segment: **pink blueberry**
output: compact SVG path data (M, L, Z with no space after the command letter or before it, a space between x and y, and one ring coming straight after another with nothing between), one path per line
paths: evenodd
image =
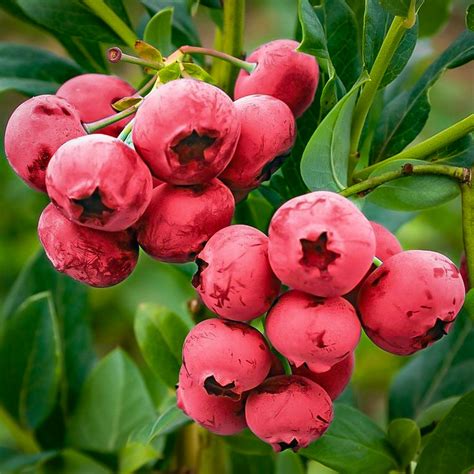
M352 353L336 364L328 371L320 373L310 370L306 363L298 368L292 367L292 374L303 376L310 379L321 386L328 394L332 400L336 400L349 383L353 372L354 364L354 354Z
M67 81L57 90L56 95L63 98L76 107L83 122L93 122L108 117L118 112L111 105L125 97L133 96L136 90L129 84L120 78L116 76L101 74L82 74ZM132 118L131 116L99 130L99 133L117 137L123 129Z
M252 95L241 98L234 103L240 118L241 126L241 132L236 151L231 161L220 177L234 192L249 191L259 186L261 182L268 180L273 172L277 170L282 163L292 147L296 136L295 120L289 107L283 102L273 97L265 95Z
M341 297L329 298L318 297L295 290L291 290L281 296L268 313L265 323L265 332L273 347L287 358L296 368L306 363L310 369L316 372L325 372L352 353L360 340L361 326L354 309L351 304Z
M239 400L244 392L256 387L266 379L272 364L271 352L263 336L254 328L243 323L214 318L202 321L193 328L186 338L183 348L183 366L190 377L210 394L225 396Z
M114 232L104 232L75 224L62 215L53 205L49 204L41 215L38 226L38 235L46 254L54 267L58 271L64 273L74 279L95 287L106 287L115 285L128 277L136 266L138 255L138 246L132 234L128 231Z
M190 79L180 79L165 84L147 96L136 115L133 134L135 148L149 166L154 176L168 183L180 185L188 185L205 183L220 174L229 163L235 150L240 132L240 123L232 100L220 89L204 82Z
M319 296L330 297L346 294L355 287L370 268L375 254L375 241L374 232L369 222L351 201L333 192L318 191L310 193L291 199L278 209L271 221L269 231L269 255L270 263L277 277L287 286Z
M214 433L221 435L231 435L236 434L241 431L247 426L244 414L244 400L234 400L228 397L217 396L212 394L208 394L202 385L196 382L186 371L184 365L180 371L178 387L177 388L177 406L188 416L201 426Z
M14 111L9 120L6 128L4 141L6 157L14 170L29 186L38 191L46 192L45 178L46 170L52 156L62 144L74 138L86 135L77 109L63 99L53 95L41 95L30 99L24 102Z
M234 199L229 189L218 180L214 179L207 184L184 187L164 184L154 189L150 205L137 225L137 236L139 244L148 254L157 259L168 262L185 262L194 260L209 239L219 230L230 225L235 207Z
M196 260L198 271L193 279L193 285L197 290L206 306L221 317L234 320L246 321L256 318L267 311L278 294L280 289L280 283L273 273L268 260L268 240L267 236L255 228L245 225L233 225L222 229L213 236L199 254Z
M359 293L358 304L362 324L367 334L373 342L386 351L400 355L409 355L430 345L449 332L465 298L465 289L459 270L447 257L436 252L416 250L399 253L388 259L366 279Z
M61 146L50 161L46 175L47 191L52 201L67 218L81 225L105 231L118 231L127 229L135 223L144 212L150 201L152 193L152 177L147 167L135 151L116 138L105 135L96 134L74 139Z
M246 402L245 413L247 424L251 431L262 440L270 444L276 452L291 448L294 452L305 447L322 436L328 428L333 418L333 412L332 401L323 388L308 378L294 375L283 375L267 379L264 383L250 393Z
M254 94L266 94L281 100L288 105L296 117L300 117L313 101L319 78L319 68L315 57L297 51L299 43L292 40L280 39L262 45L247 57L247 61L257 65L252 73L242 70L237 79L234 92L235 99Z

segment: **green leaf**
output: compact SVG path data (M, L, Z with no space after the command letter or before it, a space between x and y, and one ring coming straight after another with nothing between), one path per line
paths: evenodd
M17 44L13 43L0 42L0 92L8 90L14 90L29 96L44 94L54 94L61 84L67 80L81 73L81 69L71 61L60 57L48 51L36 47Z
M5 474L31 472L42 472L41 467L39 467L56 455L56 451L45 451L34 454L24 454L11 449L0 447L0 472Z
M366 198L370 201L384 208L400 211L414 211L434 207L449 201L458 196L459 192L459 187L456 181L446 176L432 175L418 175L416 176L406 176L383 184L374 189ZM384 164L373 171L370 177L374 177L391 171L400 170L407 162L417 165L426 165L426 162L419 160L395 160Z
M181 76L181 71L179 63L176 62L169 65L159 70L158 75L161 83L165 84L166 83L180 78Z
M177 47L187 44L194 45L200 45L199 35L195 26L192 20L191 14L187 0L140 0L142 4L154 14L166 8L173 7L172 32L172 44Z
M438 32L446 23L449 19L452 4L452 0L426 0L419 10L418 14L420 30L419 31L420 37L424 37L431 36Z
M392 421L388 428L387 436L389 441L394 448L400 461L400 466L403 468L409 465L416 455L421 443L421 437L420 430L416 423L412 420L404 418L400 418Z
M159 437L174 432L191 421L176 405L176 401L174 401L155 421L149 422L137 428L130 436L130 442L135 442L143 444L149 444Z
M38 251L30 260L18 277L6 298L2 310L2 317L6 319L11 318L16 310L25 299L37 293L51 291L63 346L66 384L69 394L70 405L76 399L83 382L96 358L93 346L91 331L86 317L87 307L87 290L85 286L55 271L43 251Z
M88 456L72 449L67 448L61 452L60 458L61 466L58 470L45 469L48 474L58 474L62 473L73 474L112 474L112 471L107 467Z
M393 233L395 233L400 227L413 218L417 214L413 213L394 211L380 207L373 203L365 200L362 210L367 219L375 221L381 224Z
M335 403L335 417L327 432L322 437L307 448L300 450L300 454L311 459L318 461L342 474L355 474L372 472L385 473L397 468L397 462L392 451L391 446L387 440L383 431L368 417L359 411L349 406Z
M275 474L275 464L273 456L257 456L247 455L231 451L230 454L230 458L232 470L231 469L232 474ZM226 442L226 437L222 439Z
M362 71L362 65L357 26L355 15L344 0L325 0L324 5L325 29L327 33L327 45L332 62L338 76L348 91L353 86L360 76Z
M406 17L408 16L411 2L415 0L380 0L381 5L388 11L393 15L397 16ZM424 0L416 0L415 4L416 10L423 4Z
M111 30L109 26L96 16L79 0L69 0L65 2L62 0L17 0L18 5L21 7L25 14L41 25L62 35L82 38L86 40L93 38L96 42L115 43L123 44L122 40Z
M364 18L364 32L363 49L364 65L367 70L371 70L384 39L389 29L394 17L380 5L379 0L367 0L367 3ZM418 23L413 27L405 32L393 57L389 64L379 87L382 88L389 84L399 75L406 65L411 56L416 45L418 33Z
M0 401L4 408L25 427L33 429L38 427L47 417L53 409L59 388L61 373L61 346L56 317L50 293L44 292L28 298L13 316L3 323L0 335Z
M326 37L326 33L320 19L317 14L317 10L324 17L324 10L319 6L316 10L308 0L298 0L298 16L302 31L302 40L298 50L312 55L316 57L322 72L327 76L327 80L325 84L318 87L318 92L321 88L320 99L321 108L320 113L321 117L325 116L334 106L338 100L345 92L345 88L342 82L336 73L336 70L331 60ZM333 39L333 47L336 43Z
M394 155L402 150L418 136L427 121L430 111L429 90L445 70L461 66L471 60L474 56L474 32L466 31L459 36L423 74L411 90L402 92L394 97L385 105L383 113L377 126L370 154L371 163L377 162Z
M471 290L468 294L463 308L456 320L454 327L447 336L433 346L426 349L410 361L397 375L390 390L389 405L389 418L407 417L415 419L427 408L433 404L449 397L461 395L474 388L474 379L472 375L474 371L474 291Z
M138 470L138 469L151 461L158 459L159 454L151 445L134 442L130 442L120 451L119 468L119 474L130 474Z
M159 377L170 387L174 387L178 379L178 375L181 364L181 356L182 346L189 329L179 317L174 313L161 306L149 304L141 304L138 309L135 320L135 332L138 343L143 356L148 364Z
M77 407L69 423L67 438L70 445L77 448L107 453L116 451L124 446L131 432L154 418L155 414L153 405L141 375L134 363L122 350L116 349L99 362L90 374L83 386Z
M416 421L421 430L423 435L427 432L432 431L441 420L449 413L456 403L460 400L461 396L453 396L455 397L450 397L433 404L426 409L417 417Z
M474 438L474 426L473 422L474 416L474 391L472 391L461 398L461 399L441 422L431 435L419 458L416 470L416 474L443 474L449 472L455 473L460 472L474 464L474 451L469 444Z
M473 166L474 162L474 142L471 134L469 134L444 147L437 150L430 155L426 157L426 161L433 163L444 164L448 164L452 166L466 167L469 168Z
M474 31L474 4L471 4L468 8L466 12L466 26L470 31Z
M291 451L287 450L278 455L276 462L275 474L305 474L305 471L303 463L299 455Z
M155 64L156 63L160 64L163 63L163 57L160 51L152 45L142 40L137 40L135 43L134 49L138 56L143 59L147 61Z
M199 80L204 81L211 84L216 84L213 78L205 69L198 65L193 63L186 62L182 63L183 71L182 73L183 77L189 76L190 77Z
M169 55L172 52L173 48L171 40L172 31L173 11L172 6L159 11L150 19L145 28L144 35L144 40L159 49L161 53L165 56Z
M263 232L267 231L270 220L275 210L273 206L269 204L270 203L260 195L259 190L250 193L246 199L237 204L234 218L236 223L250 225L257 228Z
M305 148L301 161L301 174L304 181L310 190L329 190L338 192L347 186L347 173L352 115L359 87L367 80L367 76L363 76L354 86L337 104L318 126Z
M255 456L265 456L273 453L271 446L265 443L255 436L250 430L247 429L237 435L227 436L223 439L229 446L231 450L240 454Z

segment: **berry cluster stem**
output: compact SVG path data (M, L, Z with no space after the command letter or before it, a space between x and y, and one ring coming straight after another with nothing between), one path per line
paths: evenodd
M365 179L377 168L393 161L403 159L423 159L440 149L452 143L470 133L474 131L474 113L435 135L420 143L408 148L384 161L365 168L353 175L355 181Z
M83 0L83 3L86 5L100 18L124 41L126 45L133 47L138 38L133 30L108 6L104 0Z
M443 165L432 164L422 165L414 165L408 164L397 170L387 172L353 185L343 190L339 194L345 197L349 197L355 195L359 195L364 196L372 191L377 187L385 183L404 177L412 175L437 175L450 177L462 183L469 183L471 180L471 170L466 168Z
M393 57L406 30L409 26L410 22L407 23L407 19L398 16L394 18L375 60L370 73L370 81L366 83L360 95L354 111L352 125L348 175L351 180L353 171L356 167L359 154L359 144L365 122L382 80Z
M461 185L462 207L462 219L463 233L464 247L466 256L466 260L471 288L472 284L474 272L474 190L472 186L472 182L467 182L462 184Z
M134 114L138 109L141 103L138 103L120 112L100 120L93 122L87 123L83 123L83 126L87 133L90 134L107 126L117 122L129 116Z
M193 46L183 46L179 48L180 52L184 54L197 54L204 55L220 59L224 61L228 64L236 67L237 68L243 69L250 73L254 70L256 65L254 64L238 58L224 52L218 51L213 49Z

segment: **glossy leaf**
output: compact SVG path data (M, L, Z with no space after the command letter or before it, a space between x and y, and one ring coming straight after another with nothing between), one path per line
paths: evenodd
M60 467L56 470L48 466L45 470L45 474L58 474L62 473L73 474L112 474L112 470L83 453L68 448L62 451L60 455Z
M362 71L362 65L356 20L352 11L344 0L331 0L324 2L324 9L325 27L327 38L327 45L333 65L338 76L348 91L351 88L360 76Z
M182 73L183 77L188 77L207 82L211 84L216 84L213 78L205 69L198 65L194 63L185 62L181 64L183 69Z
M474 438L474 425L472 421L474 418L474 391L471 391L461 398L444 419L440 423L431 435L419 458L415 473L418 474L443 474L447 472L460 472L474 465L474 451L471 443Z
M68 427L68 443L72 446L77 448L101 452L114 452L124 446L130 433L139 427L151 421L155 416L153 405L141 375L138 369L130 358L119 348L110 353L93 369L83 386L76 410L73 414Z
M276 461L275 474L305 474L305 469L301 457L297 454L289 450L286 450L279 454Z
M143 59L150 62L155 63L159 63L159 64L163 62L163 58L161 52L157 48L150 44L145 41L137 40L135 44L134 48L138 56Z
M445 399L431 405L426 409L417 417L416 421L421 430L423 436L426 432L431 432L442 419L449 413L456 403L460 400L461 396L453 396Z
M172 44L177 47L187 44L197 45L200 43L199 39L199 35L195 26L192 20L191 14L187 0L140 0L142 4L154 14L166 8L173 7L172 30Z
M130 436L130 442L135 442L143 444L149 444L159 437L174 432L191 421L176 405L176 400L174 399L172 404L161 414L156 419L145 424L137 428Z
M247 429L236 435L224 437L224 441L228 444L232 451L242 454L254 456L265 456L273 453L271 446L265 443L255 436L250 430Z
M377 126L371 150L371 164L380 161L401 151L418 136L427 121L431 106L428 99L429 90L445 70L461 66L474 58L474 32L466 31L459 36L423 74L411 90L403 91L390 100L384 107L384 111Z
M400 461L400 465L404 467L408 466L415 457L421 444L421 436L419 427L413 420L405 418L400 418L394 420L389 424L387 434L388 439L397 454Z
M422 4L423 4L424 0L380 0L380 2L384 8L388 11L393 15L404 17L406 18L409 13L411 2L415 1L415 6L417 10Z
M365 68L370 71L373 65L394 17L388 11L383 8L378 0L367 0L364 18L364 31L363 54ZM393 81L400 73L403 70L411 56L416 45L418 33L418 24L405 32L397 49L394 54L381 82L380 87L381 89Z
M472 167L474 163L474 142L472 136L469 134L446 146L437 150L430 155L426 157L426 161L433 163L446 164L453 166L467 167L468 168Z
M419 23L420 27L419 31L420 37L424 37L431 36L440 31L442 27L446 24L449 19L453 0L426 0L421 7L418 13Z
M433 404L449 397L460 395L474 389L474 379L471 375L474 371L474 291L469 291L463 309L457 318L454 327L448 335L434 345L426 349L414 358L397 374L390 390L389 407L390 418L407 417L415 419L426 409Z
M109 43L117 43L122 44L122 40L111 30L109 26L96 16L79 0L69 0L65 2L62 0L17 0L18 4L25 13L36 22L58 34L82 38L86 40L94 39L95 41Z
M33 296L27 299L13 316L3 323L0 335L0 401L4 408L22 425L31 429L37 428L47 417L53 409L59 388L61 373L61 345L58 326L50 292L45 292Z
M144 35L144 40L157 48L165 56L171 53L173 48L171 38L173 15L173 7L168 7L159 11L150 19L145 28Z
M36 47L23 45L13 43L1 42L0 47L0 92L8 90L14 90L29 96L44 94L54 94L63 82L81 73L81 69L74 63L68 59L62 58L48 51Z
M368 79L364 76L337 104L318 126L305 148L301 161L301 174L304 181L310 190L328 190L338 192L345 188L347 184L347 173L352 115L359 87Z
M471 4L468 8L466 12L466 24L467 28L471 31L474 31L474 4Z
M362 210L365 216L370 220L376 221L384 226L389 230L394 233L402 226L417 215L413 212L407 212L395 211L384 208L366 200L365 201L362 208Z
M175 80L181 77L181 71L179 63L173 63L159 70L158 75L160 82L164 84L171 81Z
M400 211L414 211L434 207L449 201L453 199L459 195L459 187L457 182L449 177L436 175L419 175L415 176L407 176L382 184L369 193L366 199L384 208ZM395 171L400 169L408 162L419 166L427 163L420 160L393 160L395 161L383 164L370 175L371 178L391 171Z
M335 403L335 417L328 430L323 437L311 444L308 448L302 449L299 453L304 456L317 461L333 469L342 474L355 474L371 472L388 472L397 468L397 461L390 445L385 436L384 432L366 415L355 409L346 405Z
M38 472L42 472L41 467L43 464L56 455L56 451L46 451L34 454L25 454L12 449L0 447L0 472L6 474L15 473ZM94 472L89 474L95 474Z
M68 390L70 403L74 401L87 374L95 361L95 352L93 347L91 331L86 317L87 305L87 290L85 286L55 271L43 251L38 251L24 268L18 277L5 300L2 310L4 320L10 318L26 298L41 292L51 291L63 346L65 370L65 386Z
M178 375L181 364L181 356L182 346L189 329L177 315L163 307L150 304L142 304L138 309L135 321L135 332L137 340L144 358L155 373L159 377L170 387L174 387L178 379Z
M119 470L120 474L130 474L137 471L140 468L151 461L158 459L159 453L154 448L154 447L148 444L143 444L135 442L130 442L120 451Z

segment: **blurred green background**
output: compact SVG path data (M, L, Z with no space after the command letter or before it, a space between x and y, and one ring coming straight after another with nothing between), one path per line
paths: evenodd
M139 357L133 337L132 321L139 302L158 302L187 317L187 303L194 296L187 272L189 268L179 268L155 262L142 253L138 267L130 279L114 288L90 290L89 316L94 329L94 336L99 353L104 354L114 347L121 346ZM21 269L39 247L36 231L37 220L42 209L47 203L46 197L29 189L15 175L4 158L2 145L0 164L0 207L1 211L0 230L0 299L3 300ZM429 249L442 252L458 263L462 250L460 203L456 200L438 208L422 212L400 228L397 234L405 249ZM387 354L376 348L364 337L358 349L353 387L360 408L382 422L384 418L386 390L395 371L404 363L406 359ZM426 138L471 113L474 103L472 68L468 66L446 72L431 91L432 113L420 139ZM259 44L272 39L292 36L296 22L296 0L252 0L248 2L245 47L248 52ZM449 22L443 26L433 40L421 40L414 56L418 73L464 29L464 14L468 1L458 0L453 3L453 9ZM40 46L60 54L65 54L58 42L40 30L22 23L0 10L0 40ZM9 116L16 106L26 98L16 93L5 93L0 96L0 127L2 134ZM196 21L204 44L212 45L213 27L205 13L199 12ZM113 66L110 72L121 75L135 85L140 79L140 69L133 67ZM135 2L123 1L138 24L143 13ZM434 8L442 8L443 0L427 0L426 4Z

